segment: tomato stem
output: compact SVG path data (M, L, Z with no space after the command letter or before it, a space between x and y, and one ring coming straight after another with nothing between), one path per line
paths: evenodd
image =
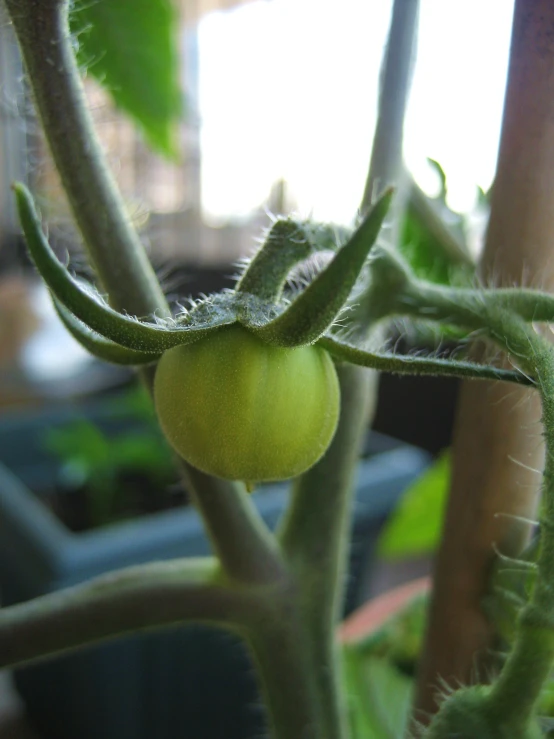
M325 456L293 485L291 502L279 534L286 560L298 584L302 617L306 626L306 642L324 717L325 732L320 739L337 739L346 736L344 698L341 692L341 670L336 651L335 630L342 613L347 568L349 531L354 472L370 412L373 395L371 388L377 377L374 373L351 365L341 365L338 370L341 393L341 413L336 434ZM317 504L314 505L314 491L317 491Z

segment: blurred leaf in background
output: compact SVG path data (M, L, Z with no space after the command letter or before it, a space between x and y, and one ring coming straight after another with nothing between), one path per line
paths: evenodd
M469 252L466 241L466 225L464 216L451 210L446 201L448 190L447 177L441 165L435 160L429 158L428 162L435 171L439 181L439 194L433 198L428 196L413 182L403 224L402 235L399 246L402 253L418 277L445 284L470 284L474 274L475 266Z
M45 436L45 448L56 456L60 464L58 481L62 488L69 490L86 487L93 525L102 525L114 519L114 510L121 487L121 478L126 474L133 474L141 477L151 485L156 495L162 496L166 486L174 480L173 454L157 423L152 401L143 387L138 385L131 388L111 401L113 419L121 418L126 424L116 433L108 433L86 417L78 417L59 427L48 430Z
M450 453L446 451L406 490L398 506L387 523L378 543L378 554L385 559L398 559L421 556L434 552L439 540L451 477L451 462Z
M172 0L75 0L70 17L71 30L77 40L79 64L110 93L117 107L126 112L140 128L151 147L171 159L177 157L177 122L182 112L182 96L179 84L179 68L178 45L179 19L176 7Z
M385 659L368 657L346 646L343 651L345 688L352 739L400 739L404 736L410 709L413 681Z

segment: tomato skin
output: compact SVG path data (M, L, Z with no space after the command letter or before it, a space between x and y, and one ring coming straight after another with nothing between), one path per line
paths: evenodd
M285 479L296 476L308 469L324 454L332 439L338 422L340 394L337 376L332 360L325 350L312 346L288 349L271 346L258 339L253 333L238 325L233 325L195 343L170 349L161 356L156 372L154 390L155 403L162 429L175 450L188 462L203 471L222 478L255 482Z

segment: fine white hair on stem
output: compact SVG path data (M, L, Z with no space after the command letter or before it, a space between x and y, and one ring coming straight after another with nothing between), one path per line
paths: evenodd
M515 514L504 512L496 512L493 517L496 518L506 518L510 519L535 526L539 526L539 521L529 518Z
M542 471L528 465L517 459L511 455L508 455L508 459L512 462L520 467L538 475L542 477Z

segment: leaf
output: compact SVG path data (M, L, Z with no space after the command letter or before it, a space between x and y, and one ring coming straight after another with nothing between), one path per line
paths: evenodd
M411 680L386 660L365 656L346 647L343 651L345 688L351 730L353 739L400 739L404 736L409 714L413 684Z
M407 210L404 220L401 242L399 246L401 253L408 262L417 277L443 284L471 284L471 278L474 273L474 268L469 264L454 260L446 250L438 237L427 227L419 213L410 205ZM430 203L430 207L434 207L434 203Z
M398 507L386 525L378 543L379 554L386 559L397 559L432 553L437 546L442 526L443 515L449 489L451 473L451 464L450 453L447 451L441 455L433 465L425 471L421 477L406 490Z
M78 42L78 62L108 90L117 106L126 112L141 127L147 140L153 148L167 156L174 158L177 152L175 124L182 112L182 98L179 86L178 51L178 15L175 3L169 0L75 0L70 17L70 27Z
M441 182L441 190L438 198L431 198L411 179L409 202L405 213L399 246L400 251L418 277L445 284L472 284L476 266L467 248L464 216L451 210L446 203L447 179L444 171L439 163L429 158L428 163L434 168Z
M45 448L54 453L65 463L77 463L87 470L87 476L97 468L105 466L110 458L110 445L107 439L95 425L84 419L79 419L62 427L48 430L45 440Z
M387 620L374 630L364 636L359 636L348 644L349 648L364 656L385 659L398 668L405 674L413 676L416 672L418 659L422 648L428 605L428 593L424 592L415 595L398 611L392 614Z

